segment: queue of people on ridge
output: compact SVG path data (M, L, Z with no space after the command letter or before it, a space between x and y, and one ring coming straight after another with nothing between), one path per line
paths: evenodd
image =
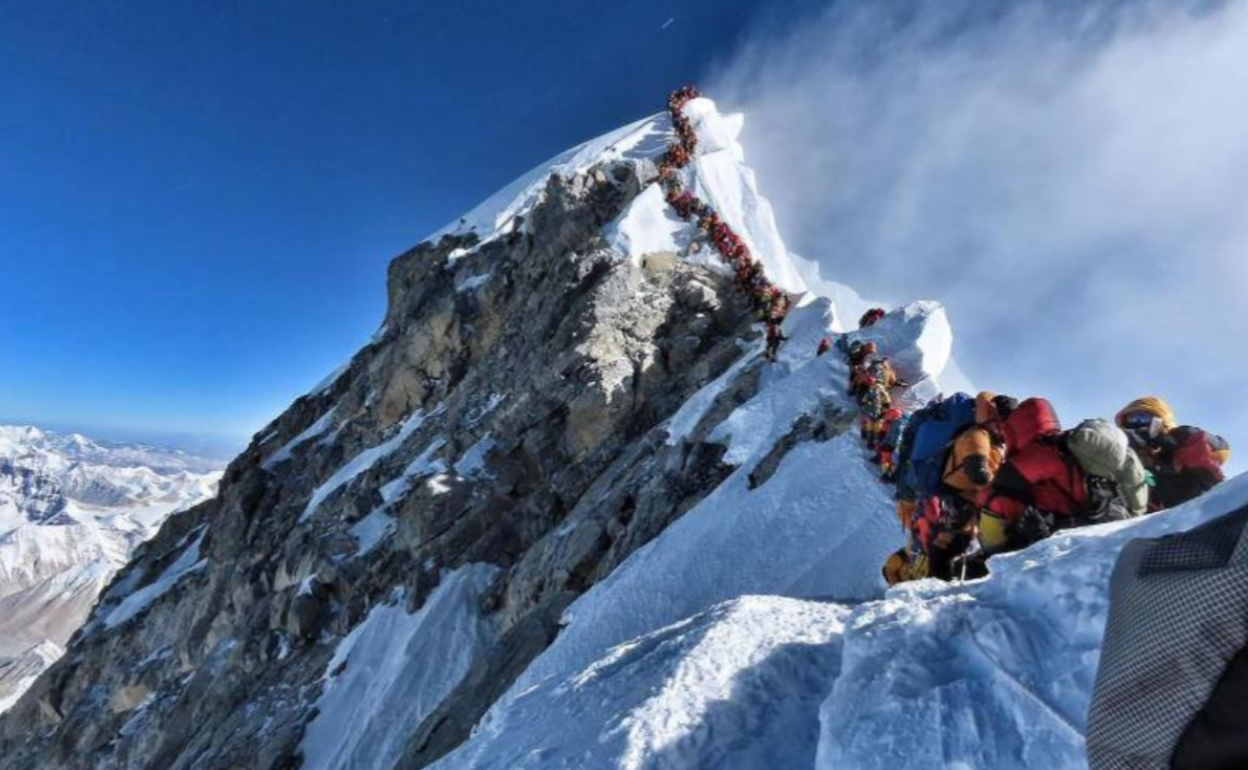
M965 579L987 575L985 560L993 554L1020 549L1063 529L1134 517L1172 507L1201 495L1224 479L1222 468L1231 454L1225 439L1195 427L1179 425L1171 407L1159 397L1137 398L1120 410L1113 421L1091 418L1065 431L1049 401L1039 397L1020 399L988 392L939 397L908 415L893 404L894 391L906 387L874 343L840 336L835 345L850 365L848 391L859 403L861 434L885 480L896 485L896 512L907 543L888 558L881 572L889 585L922 578ZM875 308L862 317L859 328L872 326L886 314ZM832 346L826 338L820 345L819 355Z
M701 95L696 86L688 85L670 93L667 106L676 137L657 162L660 183L665 191L665 198L680 218L686 221L695 221L701 235L715 250L725 264L732 268L737 287L748 296L766 330L766 357L773 362L785 337L781 326L791 307L790 296L766 277L761 262L753 258L748 245L712 207L685 188L678 172L690 163L696 155L698 143L697 134L683 110L687 103Z
M1222 468L1231 453L1225 439L1193 427L1178 425L1172 409L1159 397L1138 398L1118 413L1114 422L1090 419L1064 431L1050 403L1042 398L1017 399L985 392L974 397L962 393L936 399L908 415L893 403L894 392L907 386L872 342L853 341L843 334L835 344L850 364L849 392L859 404L862 437L881 468L881 478L896 485L897 515L908 542L888 558L882 572L889 584L928 577L947 579L986 575L987 556L1026 546L1060 529L1132 517L1177 505L1197 496L1223 480ZM697 155L698 137L683 108L701 93L692 84L670 93L667 106L676 137L656 163L666 200L683 220L696 222L700 235L733 271L737 287L748 296L766 329L766 357L773 362L786 338L781 327L792 305L789 295L769 280L742 237L707 203L685 188L680 173ZM860 328L870 327L887 314L875 307L860 318ZM826 337L819 345L820 356L833 346Z

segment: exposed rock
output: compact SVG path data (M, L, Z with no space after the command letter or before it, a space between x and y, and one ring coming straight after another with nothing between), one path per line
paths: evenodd
M750 314L727 276L657 253L634 265L606 247L600 233L655 174L649 162L623 162L593 167L568 179L552 176L540 203L496 238L457 235L422 244L392 261L388 279L389 305L382 331L328 387L298 399L229 467L216 499L172 518L116 579L67 653L0 722L0 769L294 769L301 761L299 747L338 644L373 608L402 592L412 611L422 606L448 570L482 561L503 568L476 610L496 617L494 644L427 719L411 726L403 767L420 767L458 745L493 701L556 636L561 610L687 510L727 475L722 449L695 431L689 440L669 445L661 425L688 397L742 356L741 340L754 338ZM131 616L111 614L137 596L146 601ZM712 412L745 397L737 385Z

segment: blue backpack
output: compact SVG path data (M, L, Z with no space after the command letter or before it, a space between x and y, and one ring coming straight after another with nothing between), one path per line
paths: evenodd
M975 399L964 393L956 393L948 398L928 404L911 419L910 426L913 430L913 439L908 446L903 480L907 486L917 492L921 498L939 494L942 482L946 447L965 428L975 422Z

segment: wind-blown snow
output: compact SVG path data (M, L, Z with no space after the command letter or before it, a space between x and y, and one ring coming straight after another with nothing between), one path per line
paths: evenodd
M711 99L699 98L688 103L683 110L697 131L702 148L692 164L693 193L712 206L721 216L746 242L756 259L761 262L768 278L775 284L792 293L805 292L806 287L780 236L770 204L759 194L753 170L743 164L744 150L737 141L743 122L742 116L721 117Z
M327 682L317 705L318 715L309 723L301 745L305 770L390 770L405 746L410 733L460 681L493 637L492 621L480 615L479 598L489 588L498 570L494 566L474 563L446 575L418 612L409 615L404 608L404 596L397 596L394 604L375 607L364 621L340 642L327 669Z
M165 594L185 576L206 566L206 561L200 558L200 547L207 532L201 532L195 540L189 544L174 562L153 582L131 593L103 619L104 626L111 629L128 621L143 611L157 599Z
M738 141L742 118L721 115L710 100L696 98L684 107L699 136L699 153L681 173L688 189L713 206L746 241L772 281L800 297L783 325L789 338L775 364L761 361L762 339L745 346L737 362L688 401L666 424L669 445L699 439L724 445L729 478L565 610L559 635L497 701L469 740L434 766L441 770L553 770L557 768L855 770L1085 768L1083 734L1106 613L1107 582L1115 559L1126 539L1186 529L1248 501L1248 478L1235 479L1191 505L1144 519L1061 534L1023 552L991 559L992 577L971 584L913 583L885 592L879 565L902 542L890 488L880 483L852 427L857 409L845 396L846 367L839 354L813 355L822 335L851 328L871 303L788 252ZM391 766L414 728L454 686L488 637L476 601L494 576L472 567L449 575L420 612L410 616L398 605L378 608L339 645L303 747L308 768L379 768ZM596 139L543 164L434 236L476 234L477 241L452 252L453 260L506 233L539 201L551 174L569 175L605 160L656 158L672 136L667 116L655 116ZM851 331L852 338L874 341L912 387L898 400L912 407L952 384L969 386L953 359L953 335L942 307L921 301L895 310L871 329ZM636 264L658 252L705 264L695 228L674 216L656 183L642 192L604 232L608 245ZM433 456L444 448L439 438L382 490L383 505L352 528L364 554L394 531L387 509L420 477L435 491L449 488L450 468ZM406 438L407 423L396 436L353 459L317 490L305 513L376 463ZM799 441L758 480L754 475L802 421L815 414L849 429L833 439ZM753 376L759 391L712 426L706 424L721 396ZM453 464L454 473L468 478L483 471L488 437ZM468 275L456 288L474 290L481 275Z

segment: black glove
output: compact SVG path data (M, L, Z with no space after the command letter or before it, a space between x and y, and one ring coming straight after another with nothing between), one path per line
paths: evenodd
M1013 538L1016 542L1017 547L1023 547L1047 538L1054 530L1053 515L1029 505L1016 520L1013 527Z

